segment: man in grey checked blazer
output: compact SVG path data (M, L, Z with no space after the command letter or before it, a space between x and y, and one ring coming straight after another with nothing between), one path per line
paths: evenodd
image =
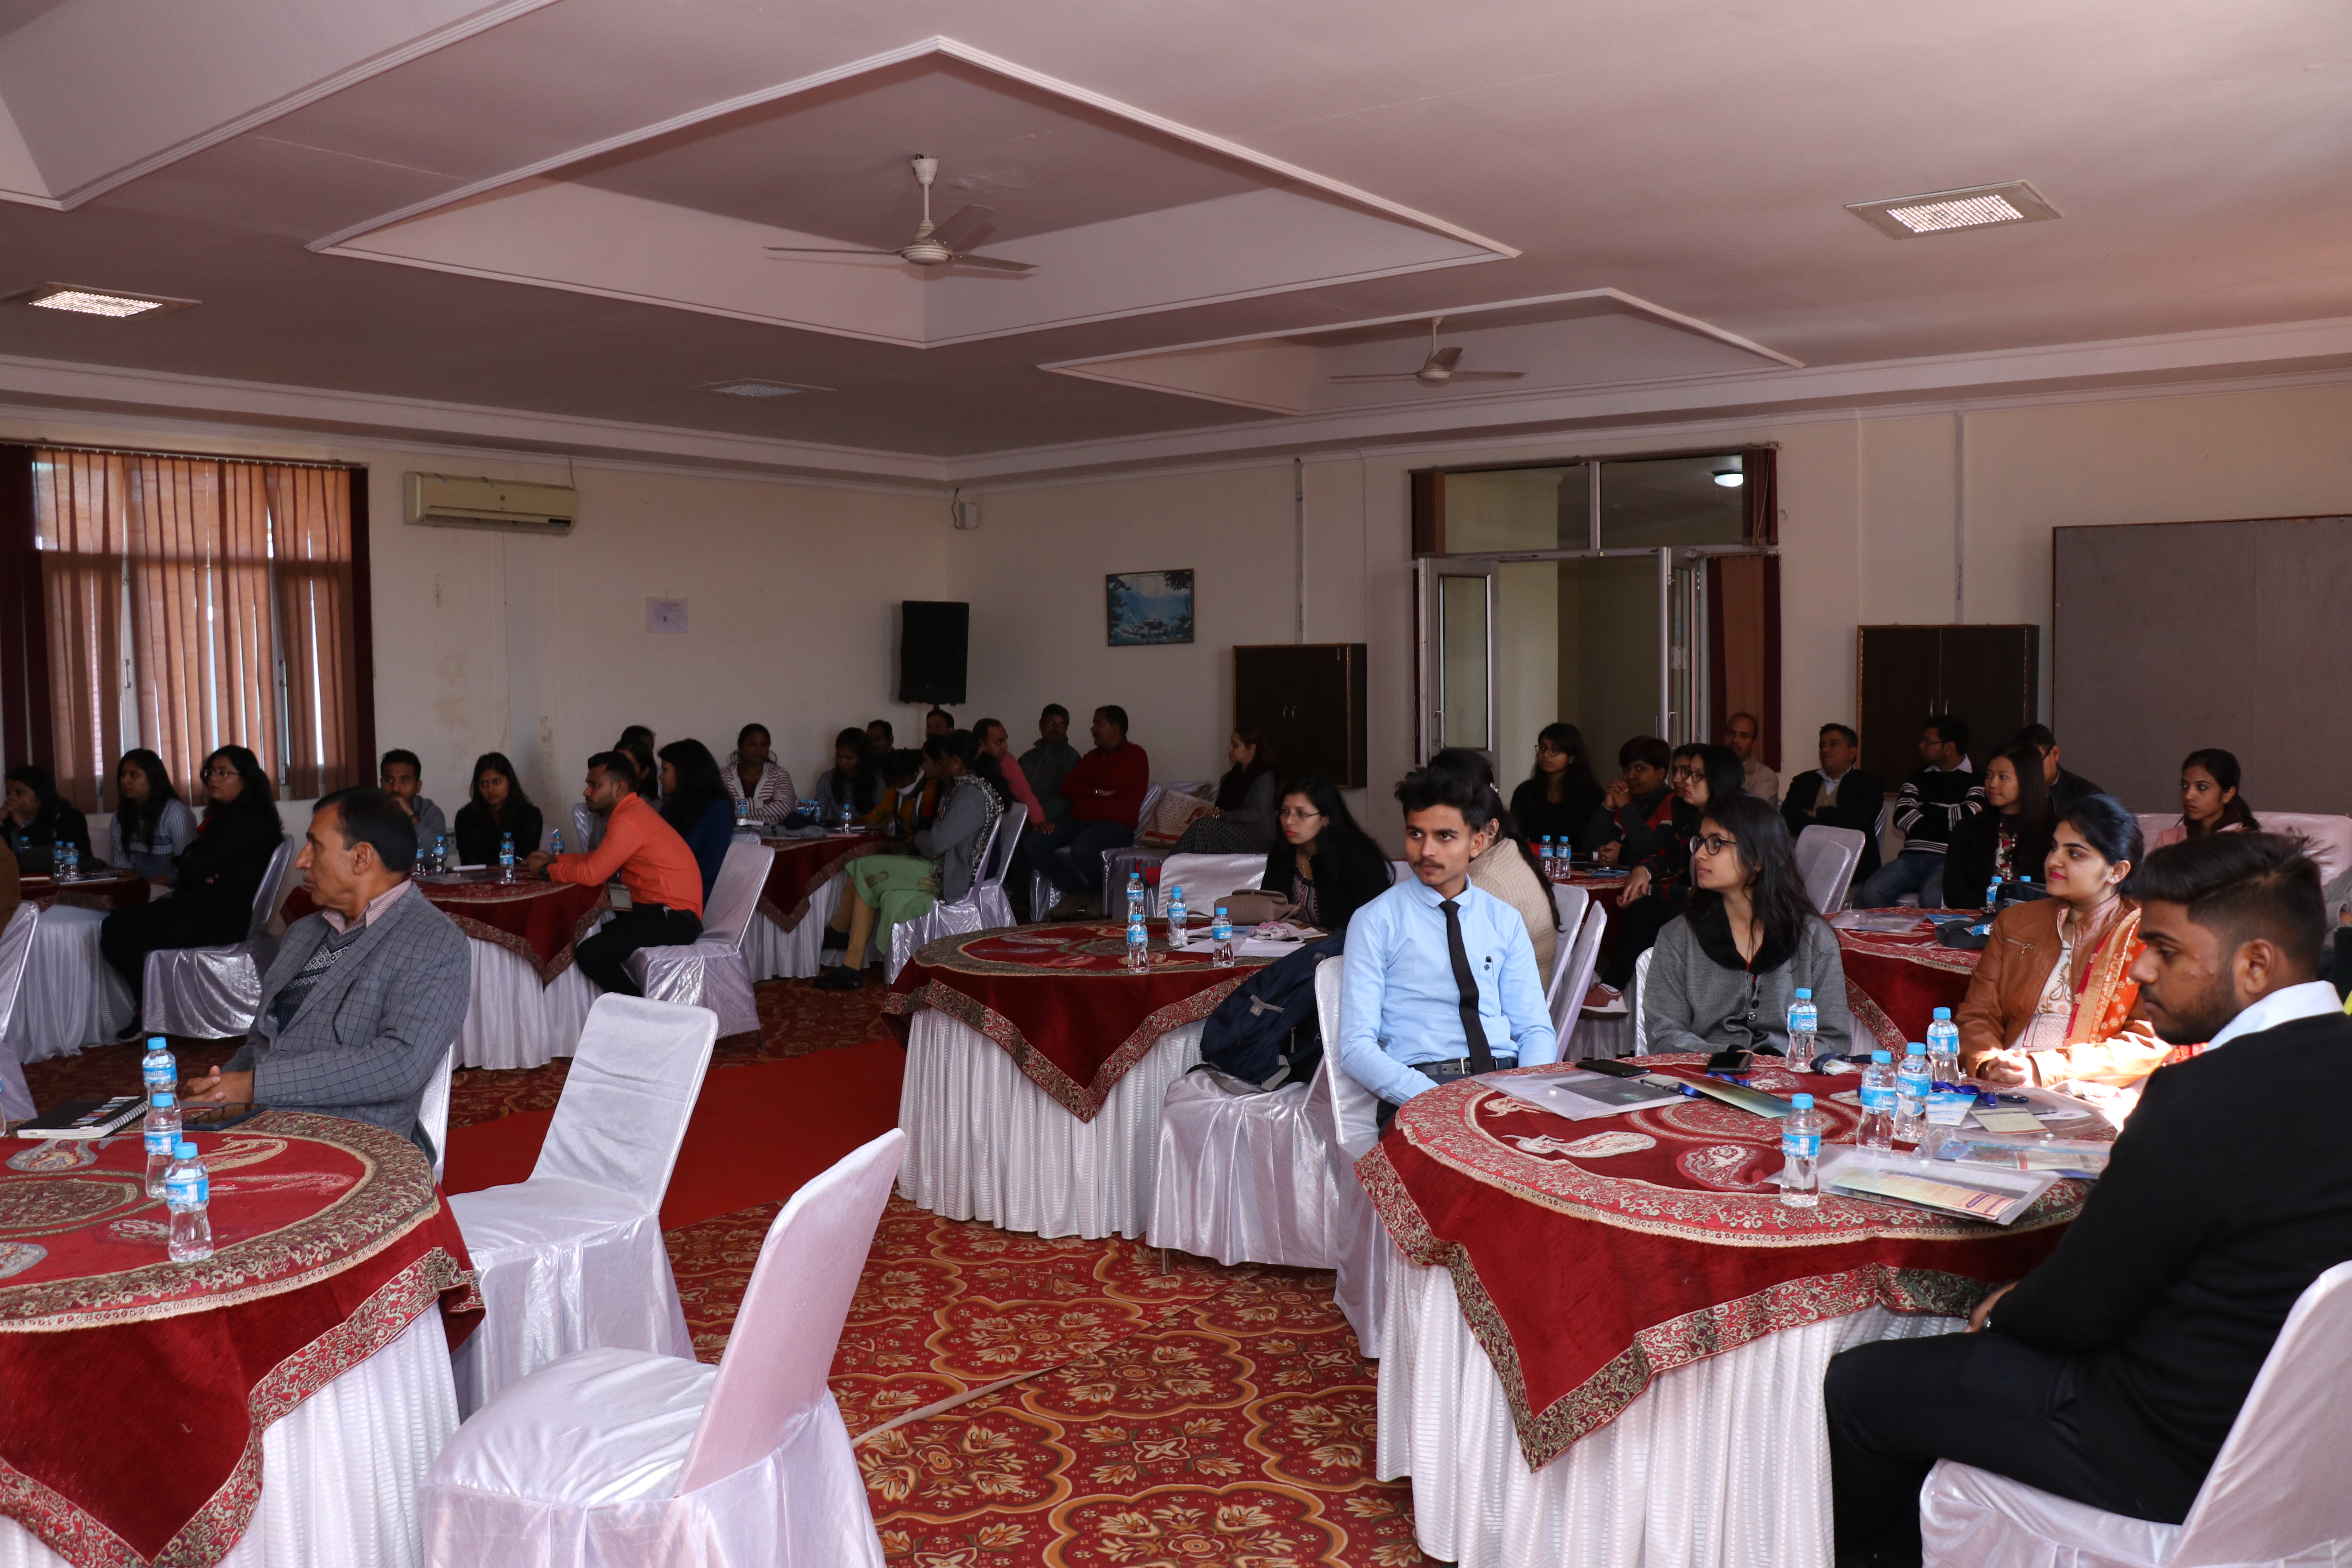
M465 935L408 882L415 845L414 825L383 791L362 788L341 791L319 802L298 862L322 910L293 923L262 983L260 1006L247 1041L226 1065L184 1086L186 1103L244 1102L330 1115L370 1123L414 1140L430 1156L436 1152L417 1123L421 1098L464 1022L469 996L470 958Z

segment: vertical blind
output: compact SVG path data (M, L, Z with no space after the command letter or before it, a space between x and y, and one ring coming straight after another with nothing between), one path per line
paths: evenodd
M194 798L201 759L230 743L254 750L287 797L305 798L364 780L367 760L358 755L351 475L344 469L152 455L42 449L34 453L35 540L42 563L52 690L53 738L60 794L87 810L97 809L116 757L132 743L154 749L183 794Z

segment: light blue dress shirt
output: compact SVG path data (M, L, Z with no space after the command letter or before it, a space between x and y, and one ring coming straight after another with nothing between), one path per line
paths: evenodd
M1462 1058L1468 1054L1440 893L1409 875L1355 914L1346 934L1343 1005L1338 1049L1341 1069L1385 1100L1397 1104L1436 1086L1412 1065ZM1466 954L1477 984L1480 1018L1492 1053L1517 1056L1519 1066L1545 1065L1558 1059L1558 1041L1545 1005L1544 988L1525 922L1509 904L1467 885L1456 901Z

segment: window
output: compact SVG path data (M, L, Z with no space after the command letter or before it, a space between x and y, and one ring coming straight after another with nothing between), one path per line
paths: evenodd
M197 800L201 759L223 744L250 747L272 773L281 797L308 798L372 777L360 724L365 650L359 636L354 565L363 525L355 523L352 474L349 468L120 452L39 449L32 454L34 543L40 557L51 698L51 748L61 793L85 809L100 809L115 760L135 745L155 750L182 795Z

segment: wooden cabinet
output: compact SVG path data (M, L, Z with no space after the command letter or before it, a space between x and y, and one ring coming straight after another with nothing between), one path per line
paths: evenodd
M1342 789L1364 788L1369 765L1366 725L1368 645L1362 644L1236 646L1234 649L1234 727L1261 731L1278 773L1286 779L1310 773L1328 773Z
M1858 628L1857 723L1862 738L1862 766L1894 790L1920 765L1916 745L1929 714L1954 714L1969 726L1969 755L1978 772L2025 726L2036 721L2039 626L2030 625L1862 626Z

